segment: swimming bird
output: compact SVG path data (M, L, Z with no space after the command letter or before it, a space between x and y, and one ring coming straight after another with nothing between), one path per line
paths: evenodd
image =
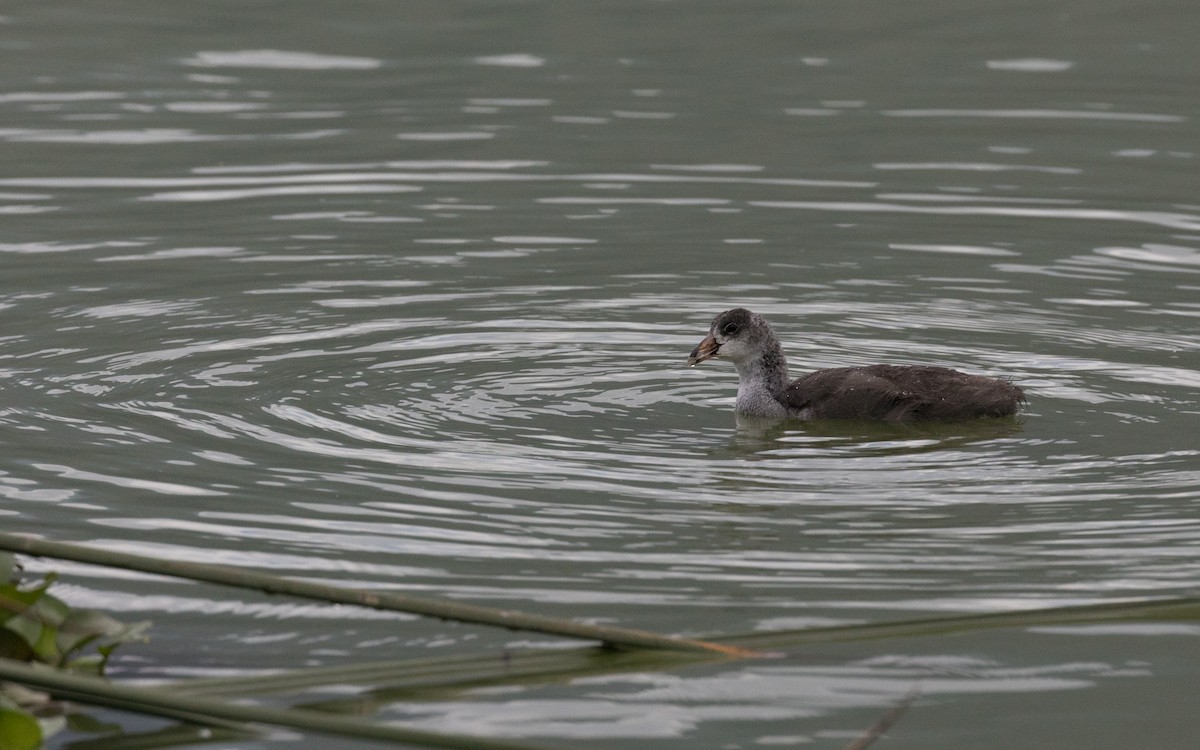
M772 419L840 419L881 420L893 422L946 421L1012 416L1025 401L1023 390L1007 380L965 373L945 367L914 365L875 365L821 369L789 382L787 362L776 334L762 316L740 307L717 314L707 334L687 359L690 367L715 357L731 360L740 378L734 412L740 415Z

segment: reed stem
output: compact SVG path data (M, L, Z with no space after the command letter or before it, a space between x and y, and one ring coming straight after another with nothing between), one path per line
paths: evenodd
M708 641L674 637L643 630L583 623L574 620L437 599L385 592L373 592L271 575L230 566L162 559L69 543L49 541L26 535L0 533L0 549L41 557L50 557L257 590L333 603L356 605L381 610L401 612L466 623L495 626L564 637L598 641L614 647L709 652L738 657L757 656L756 651Z
M349 737L383 740L456 750L537 750L537 746L527 743L480 737L446 734L388 724L373 723L360 717L350 717L313 711L281 709L243 703L233 703L204 696L176 694L162 687L139 687L115 683L99 678L29 665L0 657L0 679L43 690L58 698L196 723L212 724L252 732L253 728L246 724L266 724Z

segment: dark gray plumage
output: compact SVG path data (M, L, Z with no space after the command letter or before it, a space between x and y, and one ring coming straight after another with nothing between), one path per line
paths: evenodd
M1024 391L1007 380L963 373L953 369L931 366L876 365L818 370L789 383L786 360L778 340L769 324L759 315L739 307L723 312L713 320L709 333L693 351L687 362L690 366L716 356L733 361L740 378L735 411L743 415L779 419L845 419L902 421L949 421L1014 415L1025 400Z

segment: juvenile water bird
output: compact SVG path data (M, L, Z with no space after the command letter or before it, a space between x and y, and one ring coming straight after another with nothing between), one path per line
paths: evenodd
M789 382L787 364L777 336L763 317L743 308L735 308L716 315L706 336L688 356L689 367L716 356L733 362L740 378L734 411L743 416L771 419L850 419L900 422L968 420L983 417L1002 417L1014 415L1025 400L1023 390L1007 380L963 373L952 369L934 366L871 365L818 370Z

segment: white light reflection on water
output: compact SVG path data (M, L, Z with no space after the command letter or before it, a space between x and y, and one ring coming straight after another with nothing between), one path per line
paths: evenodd
M846 212L853 214L882 212L887 213L906 213L936 216L999 216L1013 218L1038 218L1068 220L1134 222L1183 231L1200 231L1200 215L1165 211L1136 211L1112 209L1065 208L1042 208L1007 206L982 206L978 205L950 206L907 205L885 202L768 201L752 201L749 205L772 208Z

